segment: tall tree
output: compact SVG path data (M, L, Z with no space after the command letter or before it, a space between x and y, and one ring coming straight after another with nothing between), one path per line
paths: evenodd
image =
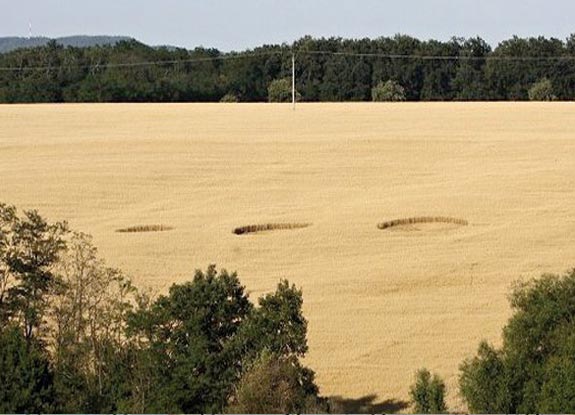
M144 309L134 314L131 320L131 331L146 338L149 348L155 357L156 370L158 383L156 389L155 403L171 409L186 412L202 412L221 411L225 406L232 386L239 375L241 358L233 346L233 340L240 326L251 311L252 306L235 273L231 274L223 270L219 274L214 266L210 266L205 273L198 269L192 282L171 287L169 295L159 297L148 309Z
M45 321L49 298L58 285L59 281L54 269L60 255L66 247L64 237L67 232L67 225L63 223L50 224L35 211L25 211L22 217L18 216L14 208L6 205L0 205L0 227L4 228L0 242L0 276L1 280L0 305L4 321L14 323L21 327L24 337L29 341L38 334Z
M60 262L62 281L60 288L51 301L52 341L52 348L54 352L55 387L58 398L59 410L65 412L110 412L119 411L118 402L122 402L126 381L119 378L123 376L129 379L131 343L125 334L127 317L137 296L136 291L129 280L118 270L110 268L99 258L89 236L79 233L74 233Z

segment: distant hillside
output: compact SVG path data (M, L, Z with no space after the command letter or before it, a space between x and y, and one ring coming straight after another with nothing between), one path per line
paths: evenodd
M70 36L66 37L55 38L56 42L64 46L84 47L88 47L100 45L112 45L123 40L130 40L130 37L122 36ZM45 37L35 37L31 38L17 37L0 37L0 53L5 53L17 49L34 47L46 45L52 39Z

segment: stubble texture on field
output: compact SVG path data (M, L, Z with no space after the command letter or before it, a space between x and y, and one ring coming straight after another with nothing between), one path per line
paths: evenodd
M462 408L456 392L458 364L473 353L482 338L499 344L501 329L510 312L506 297L512 282L575 266L575 104L484 103L434 104L399 104L302 104L294 113L289 106L265 104L243 105L60 105L0 106L0 200L24 208L36 208L52 220L68 219L73 228L92 234L107 262L132 274L137 284L165 290L173 283L189 280L194 270L212 263L237 271L254 298L273 289L281 277L303 287L310 351L305 363L316 369L322 393L356 399L376 393L378 400L406 400L416 370L425 366L446 378L451 409ZM376 225L389 220L422 216L462 218L469 225L425 224L381 230ZM236 236L232 231L237 227L263 223L310 223L314 226ZM169 232L119 233L115 230L150 225L172 228Z

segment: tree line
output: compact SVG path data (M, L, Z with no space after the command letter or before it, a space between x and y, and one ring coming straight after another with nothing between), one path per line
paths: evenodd
M269 100L271 83L291 77L291 55L296 55L296 85L301 101L369 101L379 93L373 89L391 81L403 92L402 99L415 101L527 100L534 85L543 85L547 92L543 99L571 100L575 98L575 34L564 40L541 37L526 38L512 37L493 48L481 38L454 38L445 42L434 40L424 41L405 35L372 39L314 38L307 36L291 44L267 45L243 52L224 53L216 49L198 48L193 50L149 47L134 40L122 41L114 45L82 48L64 47L54 42L42 47L18 50L0 55L0 103L51 102L257 102Z
M224 413L342 413L337 402L321 396L312 370L300 363L307 351L307 322L302 312L303 292L287 281L280 281L275 291L259 298L257 307L251 300L236 274L210 266L205 271L197 270L189 282L173 285L166 294L156 295L136 288L120 270L108 267L99 256L88 235L70 231L66 223L50 223L35 211L18 212L15 207L0 203L0 413ZM549 275L515 286L510 296L513 314L503 330L503 345L498 349L482 341L476 355L461 363L458 389L470 411L477 413L573 413L575 405L575 270L563 276ZM409 392L416 413L447 413L445 382L437 375L421 368Z

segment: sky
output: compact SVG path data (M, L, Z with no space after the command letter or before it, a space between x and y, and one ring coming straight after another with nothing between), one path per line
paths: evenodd
M92 35L127 35L151 45L170 45L191 48L198 46L215 47L223 51L248 49L264 44L289 43L305 35L320 37L338 36L352 38L391 36L398 33L410 35L423 39L447 40L453 36L462 37L480 36L492 45L516 35L523 37L543 35L563 39L575 32L575 0L90 0L0 0L0 36L27 36L31 21L33 36L55 37L81 34Z

